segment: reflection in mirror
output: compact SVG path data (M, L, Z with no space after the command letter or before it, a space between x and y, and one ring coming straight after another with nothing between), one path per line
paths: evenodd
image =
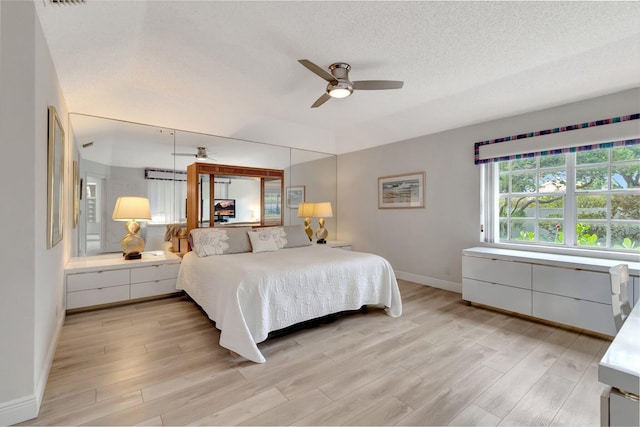
M215 226L234 225L260 225L260 178L216 175L213 188L210 184L211 178L210 174L199 174L198 182L200 198L197 227L210 227L212 217Z
M120 251L120 240L125 231L120 223L110 220L117 197L125 195L137 195L149 198L152 211L152 221L144 224L141 234L146 241L146 251L166 249L172 246L166 240L167 225L180 224L186 222L186 169L189 164L200 162L285 170L284 186L306 186L306 201L330 201L336 213L336 156L274 145L166 128L75 113L69 113L73 157L78 159L80 177L82 181L79 222L72 243L72 256L81 256ZM216 199L236 199L235 215L217 215L228 224L239 223L260 223L261 216L281 219L283 215L285 225L302 224L303 219L296 216L297 210L284 207L284 215L278 211L282 194L270 190L283 187L279 182L266 186L264 206L261 202L259 186L255 196L241 193L240 188L257 186L245 177L227 177L229 184L222 182L214 188ZM330 236L336 236L335 218L328 218L326 225ZM203 152L202 147L208 160L197 158ZM203 216L202 221L211 221L211 216ZM208 213L211 207L205 206Z
M126 232L121 222L112 221L111 216L117 197L125 195L149 197L152 204L152 223L142 226L141 235L147 244L147 249L159 243L154 240L158 230L153 223L173 223L174 189L172 183L174 166L174 130L163 128L76 114L70 114L73 143L79 159L80 176L83 184L77 239L73 253L81 256L120 251L120 240ZM148 168L156 172L168 171L168 175L157 179L150 179L145 173Z
M283 202L281 189L282 189L282 179L265 178L264 183L264 210L263 214L264 220L264 225L268 226L271 225L282 225L282 208Z
M331 202L334 217L325 219L325 227L328 232L328 240L335 240L337 233L337 165L336 156L324 153L295 149L291 149L291 165L289 170L285 172L285 177L289 177L291 184L286 185L304 186L305 192L305 202L317 203L322 202ZM285 220L287 224L304 224L304 218L297 218L297 208L287 208L285 214ZM318 225L318 219L313 218L311 228L315 231Z

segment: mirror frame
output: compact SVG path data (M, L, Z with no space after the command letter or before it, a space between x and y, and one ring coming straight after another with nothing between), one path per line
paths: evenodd
M197 214L200 210L199 202L200 198L199 177L202 174L210 176L210 182L215 182L215 175L223 175L226 177L239 176L253 178L259 178L261 181L261 209L260 226L265 226L264 204L265 186L265 180L272 179L279 179L281 184L281 195L284 190L284 170L246 167L238 166L203 163L197 162L187 166L187 234L193 229L198 228L198 216ZM271 225L283 225L284 221L284 198L281 197L280 218L280 224L268 224ZM209 227L215 227L215 221L210 221L214 216L210 213ZM211 202L209 205L214 206Z

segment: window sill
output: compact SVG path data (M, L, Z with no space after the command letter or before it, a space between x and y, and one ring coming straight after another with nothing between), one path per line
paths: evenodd
M484 246L505 249L552 254L575 256L586 257L615 260L619 261L638 262L638 258L640 257L640 253L612 251L605 251L594 249L589 249L571 248L539 245L523 244L501 243L492 243L480 242Z

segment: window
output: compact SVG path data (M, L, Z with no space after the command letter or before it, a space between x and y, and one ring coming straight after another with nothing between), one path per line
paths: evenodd
M640 250L640 145L627 146L501 161L486 164L487 176L485 192L490 208L485 210L493 227L487 228L489 241L528 244L537 244L613 250Z

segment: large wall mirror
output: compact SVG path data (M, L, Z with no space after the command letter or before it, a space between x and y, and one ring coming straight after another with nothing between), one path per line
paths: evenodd
M120 252L120 240L125 232L122 222L111 221L111 216L118 196L131 195L149 197L153 220L142 224L141 234L145 239L147 251L167 249L171 243L165 240L167 225L186 223L186 171L188 165L197 162L284 170L284 189L303 190L305 202L332 202L335 217L326 219L326 226L331 236L336 236L337 162L335 155L219 136L186 131L74 113L69 113L73 158L78 160L79 176L81 184L78 225L73 231L72 256L84 256ZM237 200L233 221L254 222L260 213L253 194L256 186L242 179L231 177L216 184L220 198ZM283 206L284 225L302 224L305 218L298 218L296 207L275 199L284 195L275 192L272 206Z

